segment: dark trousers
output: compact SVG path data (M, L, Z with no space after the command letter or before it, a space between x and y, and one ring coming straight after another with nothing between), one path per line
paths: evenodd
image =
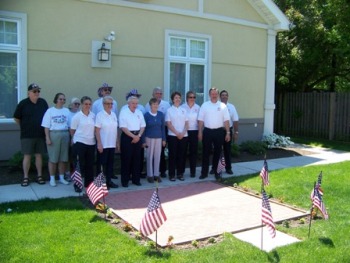
M212 167L215 172L216 172L218 163L220 156L225 137L225 131L223 128L213 129L204 128L203 133L203 139L202 141L203 145L202 156L202 169L201 174L205 176L209 175L208 174L209 168L209 157L212 147L213 147Z
M174 177L176 172L176 175L183 175L185 169L184 165L184 161L186 150L187 142L188 138L184 137L180 140L175 136L168 136L168 144L169 156L168 160L169 166L169 178Z
M225 165L226 170L232 170L231 159L231 154L232 138L232 128L230 128L230 136L231 138L229 142L224 141L223 145L223 149L225 161L226 167Z
M142 143L141 145L141 140L137 143L131 143L133 139L122 132L120 141L121 153L121 182L123 186L127 185L131 174L133 183L140 183L140 172L141 174L140 167L141 149Z
M106 177L106 180L107 184L111 183L111 178L113 174L114 166L114 160L115 148L104 148L102 153L98 153L100 159L100 163L101 165L100 167L97 167L97 171L101 171L101 166L104 167L103 168L103 172Z
M188 137L185 153L184 163L184 167L186 167L186 163L187 155L188 157L190 166L190 174L193 175L195 174L197 163L198 143L198 130L189 130L188 133ZM188 156L187 153L187 151L188 152Z
M74 152L73 158L75 165L77 160L77 155L79 159L80 171L83 178L84 176L84 187L88 187L91 182L93 181L94 177L94 169L93 164L94 166L95 149L95 145L88 145L78 142L74 144L72 148L72 152Z

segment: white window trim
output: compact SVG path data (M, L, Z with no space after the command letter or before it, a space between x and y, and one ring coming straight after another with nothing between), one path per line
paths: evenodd
M170 30L166 30L165 33L164 61L164 99L169 100L170 98L169 89L170 81L169 77L170 67L170 61L176 61L176 58L170 60L170 40L169 42L171 36L175 36L188 38L201 39L206 40L208 44L207 49L207 54L208 58L207 63L205 63L204 86L203 93L204 91L204 102L208 100L208 91L211 86L211 82L212 60L212 36L203 34L182 31ZM183 60L179 60L179 62L183 62Z
M0 44L0 52L18 52L18 75L17 84L18 91L17 95L18 101L24 99L27 95L27 15L23 13L4 11L0 10L0 17L4 19L8 19L12 21L17 21L19 29L18 41L18 45L6 45ZM0 119L0 123L13 123L14 121L11 117L6 119Z

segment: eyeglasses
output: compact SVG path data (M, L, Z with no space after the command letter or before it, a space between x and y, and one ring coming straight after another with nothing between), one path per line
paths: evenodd
M85 103L82 105L91 106L91 103Z
M111 92L111 88L104 88L103 91L106 92L108 91Z
M80 106L80 103L74 103L74 105L79 106Z
M60 98L57 100L66 101L66 99L64 98Z
M40 90L34 90L31 92L36 93L40 93Z
M103 104L109 105L113 105L113 103L105 103Z
M195 96L190 96L187 98L195 99L197 97Z

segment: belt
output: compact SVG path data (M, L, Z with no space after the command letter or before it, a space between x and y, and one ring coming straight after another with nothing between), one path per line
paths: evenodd
M140 130L136 131L130 131L132 134L137 135L139 134Z
M68 132L68 130L50 130L50 132L55 132L53 133L60 132Z
M214 130L223 130L224 128L223 127L217 128L211 128L205 127L205 129Z

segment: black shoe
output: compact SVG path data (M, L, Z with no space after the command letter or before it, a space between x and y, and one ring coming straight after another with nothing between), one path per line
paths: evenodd
M214 175L215 173L215 172L212 168L209 173L209 174Z
M204 179L208 177L208 175L203 175L203 174L198 178L200 179Z
M145 172L143 173L141 173L140 178L145 179L147 177L147 173Z
M114 179L118 179L118 176L114 175L112 175L111 178Z
M217 181L221 181L222 179L221 174L215 173L215 178Z
M230 169L228 169L227 168L226 173L232 175L233 173L234 172Z
M192 174L191 172L190 177L192 178L196 177L195 173Z
M185 180L183 176L184 175L178 175L177 178L178 180L183 181Z
M74 184L74 188L75 192L80 193L82 192L82 188L81 190L76 184Z
M139 182L133 182L133 184L137 186L141 186L141 183Z
M154 183L154 177L147 177L147 181L150 183Z
M177 181L176 180L175 176L171 176L170 178L169 176L169 180L175 182L173 181Z
M167 174L165 173L161 173L160 177L165 178L167 177Z
M118 185L113 182L109 182L111 183L107 183L107 187L110 188L118 188Z
M127 188L128 186L128 184L122 184L122 187Z

